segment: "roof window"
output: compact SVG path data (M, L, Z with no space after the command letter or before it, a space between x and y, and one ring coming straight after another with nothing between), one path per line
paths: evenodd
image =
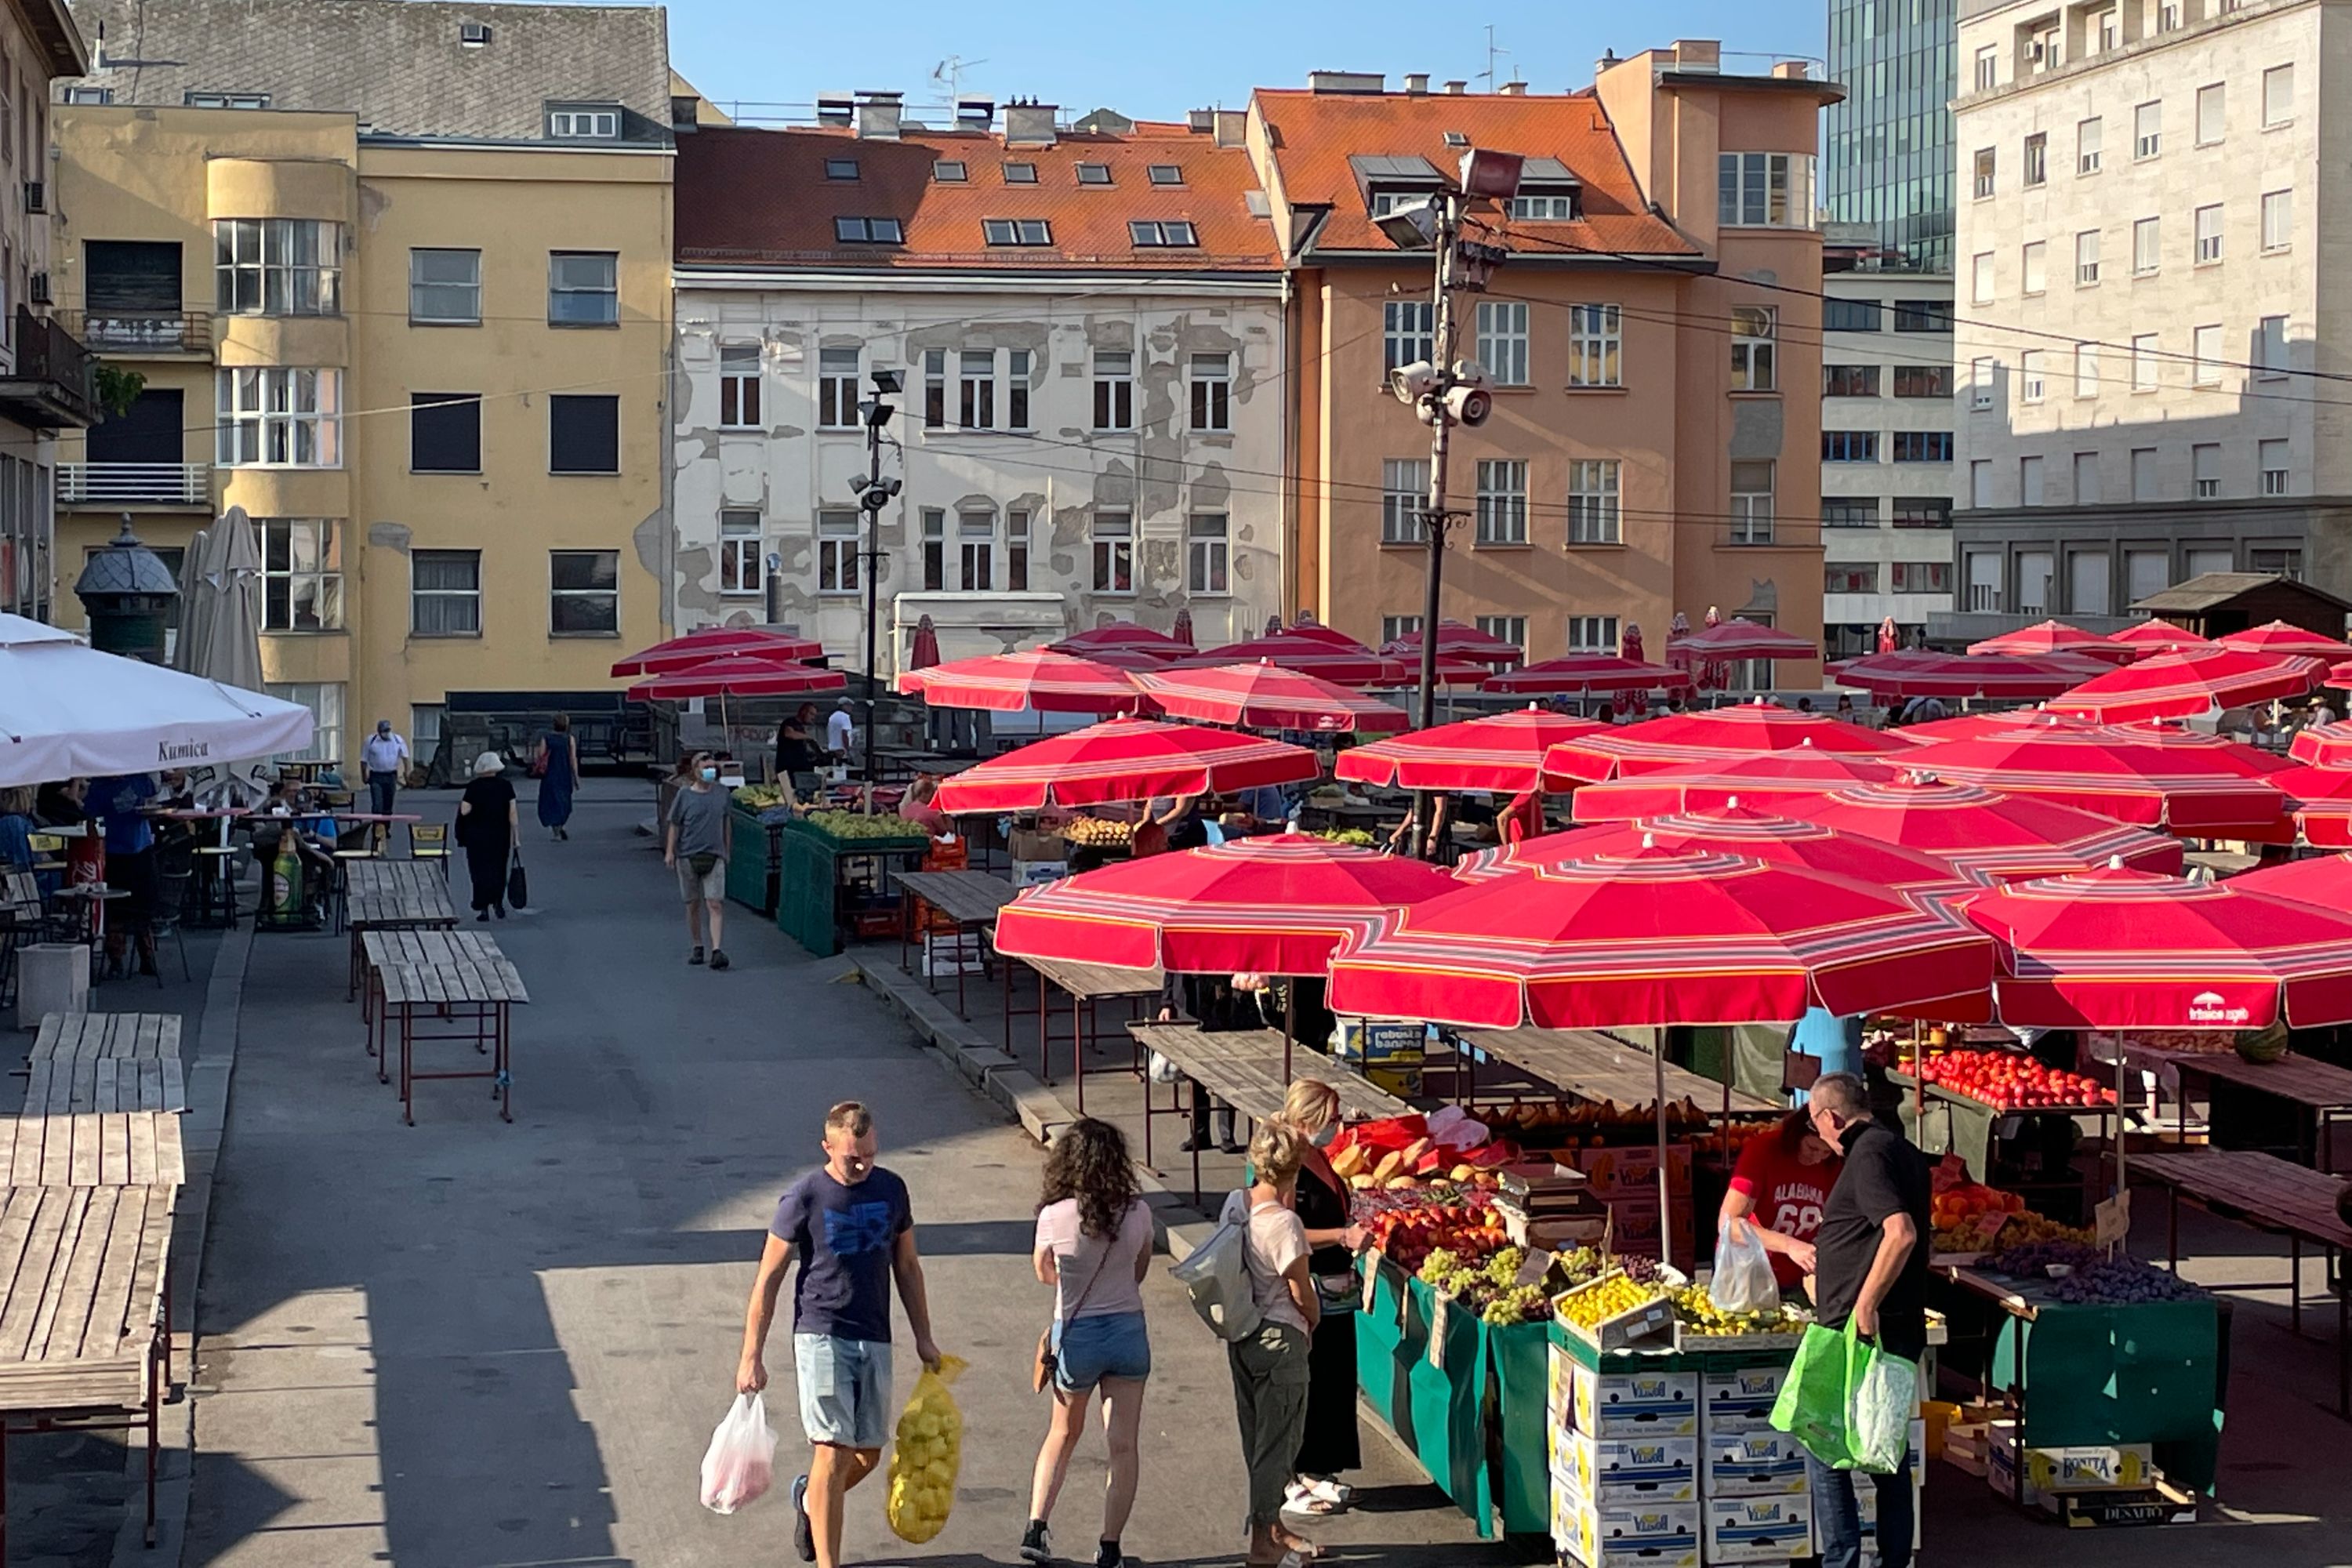
M1153 164L1149 167L1149 179L1150 184L1156 185L1181 185L1184 184L1183 174L1181 166L1173 164Z
M1009 184L1034 184L1038 183L1037 167L1033 162L1007 162L1003 166L1004 182Z
M1050 223L1045 219L983 219L983 233L986 243L992 247L1005 246L1042 247L1052 245Z
M837 242L857 244L902 244L904 239L900 219L893 216L835 216L835 223Z
M1077 183L1083 185L1108 185L1112 184L1111 170L1108 164L1097 163L1079 163L1075 165Z
M1192 222L1181 220L1130 220L1129 226L1132 243L1139 247L1190 247L1199 245L1195 230Z
M460 25L460 43L462 47L477 48L486 47L493 40L493 28L489 25L477 22L467 22Z
M620 135L621 113L618 106L566 104L551 106L547 114L548 133L551 138L562 140L614 140Z
M968 183L968 170L965 162L955 160L937 160L933 165L933 178L936 183L948 184Z
M859 179L859 161L854 158L829 158L824 161L824 176L829 181L855 182Z
M270 106L270 95L267 93L239 93L192 90L184 92L184 106L205 109L268 110Z

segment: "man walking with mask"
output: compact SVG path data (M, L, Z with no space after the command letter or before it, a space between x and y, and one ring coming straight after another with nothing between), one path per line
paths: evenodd
M411 752L404 738L394 732L389 719L379 719L373 733L362 744L362 763L372 795L374 813L380 816L392 815L396 794Z
M730 795L717 786L718 769L713 755L701 752L694 759L691 783L673 797L666 830L665 862L676 869L692 944L688 963L699 966L705 960L705 926L707 921L709 968L724 971L730 963L721 946L727 866L732 831Z

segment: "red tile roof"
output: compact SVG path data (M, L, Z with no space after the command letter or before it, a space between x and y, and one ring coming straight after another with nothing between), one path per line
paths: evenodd
M1580 247L1639 253L1696 255L1700 251L1664 219L1649 213L1627 159L1594 94L1588 90L1564 95L1351 94L1261 89L1255 94L1258 111L1275 132L1276 161L1285 198L1293 205L1331 203L1332 216L1315 238L1318 251L1394 250L1373 226L1351 156L1420 156L1451 177L1465 149L1446 143L1446 132L1458 131L1474 146L1562 162L1582 184L1582 219L1518 226ZM1538 255L1549 247L1521 243L1518 248Z
M994 134L948 130L908 132L899 140L860 139L848 130L711 128L677 138L676 258L681 265L908 268L954 266L1010 269L1272 270L1280 264L1272 225L1250 215L1244 197L1258 184L1245 150L1216 148L1209 135L1153 124L1129 135L1065 133L1052 145L1006 145ZM845 244L835 240L835 217L896 217L903 226L904 244ZM990 247L983 238L983 219L1048 219L1051 245ZM1182 220L1195 226L1198 246L1138 247L1129 236L1131 220ZM824 167L828 159L856 159L856 181L828 180ZM932 177L935 160L964 163L965 183L940 183ZM1081 185L1076 170L1080 163L1108 165L1111 184ZM1007 163L1034 163L1037 184L1007 184L1003 170ZM1181 185L1153 184L1149 171L1153 164L1174 164L1183 172Z

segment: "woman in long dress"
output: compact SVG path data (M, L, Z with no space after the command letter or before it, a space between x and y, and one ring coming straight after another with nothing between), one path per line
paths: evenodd
M538 819L557 839L568 839L567 824L572 809L573 794L580 773L576 740L572 735L568 714L557 713L551 730L540 738L536 761L540 776L537 802Z
M496 752L485 752L475 762L472 779L461 795L456 834L466 851L472 885L472 904L478 921L488 921L492 910L504 919L508 865L518 830L516 794L503 775L504 762Z
M1293 1080L1277 1121L1297 1134L1304 1149L1293 1206L1311 1250L1307 1264L1324 1307L1311 1335L1308 1361L1308 1393L1304 1428L1283 1507L1293 1515L1320 1516L1340 1511L1351 1503L1353 1490L1338 1478L1361 1466L1356 1404L1358 1376L1354 1307L1356 1258L1368 1237L1352 1220L1351 1188L1331 1168L1322 1151L1339 1128L1338 1093L1328 1084L1304 1078Z

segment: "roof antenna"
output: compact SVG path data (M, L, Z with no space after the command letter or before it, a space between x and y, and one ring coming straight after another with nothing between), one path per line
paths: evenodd
M1511 54L1510 50L1498 47L1496 41L1496 26L1488 23L1486 26L1487 67L1482 75L1487 85L1488 90L1491 94L1498 89L1497 57Z

